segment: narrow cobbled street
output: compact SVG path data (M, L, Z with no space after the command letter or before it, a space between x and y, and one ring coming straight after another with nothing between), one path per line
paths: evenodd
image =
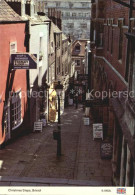
M83 121L83 117L84 113L81 104L77 110L73 106L66 108L64 113L61 118L61 129L62 151L62 156L57 158L57 142L53 138L53 130L57 128L56 124L48 124L48 126L43 129L43 132L39 133L32 133L22 137L18 138L15 142L8 145L2 150L0 150L0 171L1 181L0 185L26 185L26 183L29 185L35 185L36 182L40 185L52 185L52 183L58 185L65 185L71 183L71 185L85 185L100 186L111 185L111 160L102 160L100 156L100 146L101 140L97 140L93 141L92 132L92 121L90 126L84 126Z

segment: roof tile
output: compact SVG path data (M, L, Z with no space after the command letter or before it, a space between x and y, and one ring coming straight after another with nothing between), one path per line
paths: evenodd
M9 6L4 0L0 0L0 22L9 21L23 21L23 19Z

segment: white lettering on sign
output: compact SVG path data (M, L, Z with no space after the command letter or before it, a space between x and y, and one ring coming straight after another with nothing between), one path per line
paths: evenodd
M14 60L14 66L29 66L29 61L27 60Z

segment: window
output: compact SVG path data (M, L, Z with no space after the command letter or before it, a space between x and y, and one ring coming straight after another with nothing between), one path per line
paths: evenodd
M87 7L89 5L86 3L82 3L82 7Z
M69 8L72 8L73 7L73 3L69 2Z
M90 16L89 13L84 13L85 18L86 17L89 17Z
M78 43L75 47L75 52L80 52L80 48L81 49L79 44Z
M72 13L72 16L75 17L76 17L76 13Z
M111 55L113 52L113 43L114 31L113 26L112 28L112 32L111 45Z
M77 70L77 75L80 74L80 70Z
M86 29L87 27L87 23L81 23L81 28Z
M65 16L70 16L70 12L67 12L66 11Z
M83 13L79 13L78 16L81 17L83 16Z
M94 28L93 35L93 40L95 43L96 39L96 30Z
M42 50L42 39L44 38L40 37L39 46L39 61L41 61L43 57Z
M110 30L108 25L108 38L107 47L107 51L109 51L109 30Z
M9 105L6 105L4 108L4 119L3 124L5 132L6 138L7 141L9 139L9 135L7 134L9 134L10 126L10 110L9 112L10 108Z
M80 60L75 60L76 65L79 66L80 66Z
M60 7L60 2L56 2L56 6L59 7Z
M11 42L10 45L10 54L16 53L17 51L17 43L15 42Z
M68 23L67 26L69 28L73 28L74 26L74 24L72 23Z
M21 123L22 122L21 113L21 91L17 92L14 92L12 96L11 107L11 116L12 126L12 130L13 130L18 127Z
M119 27L120 31L119 36L119 54L118 59L121 60L122 58L122 50L123 38L123 34L122 25L122 21L119 21Z
M103 33L100 33L99 35L100 43L99 41L99 46L102 47L103 45Z

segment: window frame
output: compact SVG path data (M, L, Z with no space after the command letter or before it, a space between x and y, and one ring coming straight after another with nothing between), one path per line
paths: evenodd
M22 109L21 94L21 89L19 90L15 92L14 91L12 96L11 103L11 117L12 121L11 128L12 131L18 128L22 123Z
M81 60L80 59L76 59L75 62L77 67L81 66ZM78 64L79 61L79 66Z
M10 55L16 53L17 51L17 42L10 42ZM15 51L13 52L11 48L13 44L14 46L15 44Z

